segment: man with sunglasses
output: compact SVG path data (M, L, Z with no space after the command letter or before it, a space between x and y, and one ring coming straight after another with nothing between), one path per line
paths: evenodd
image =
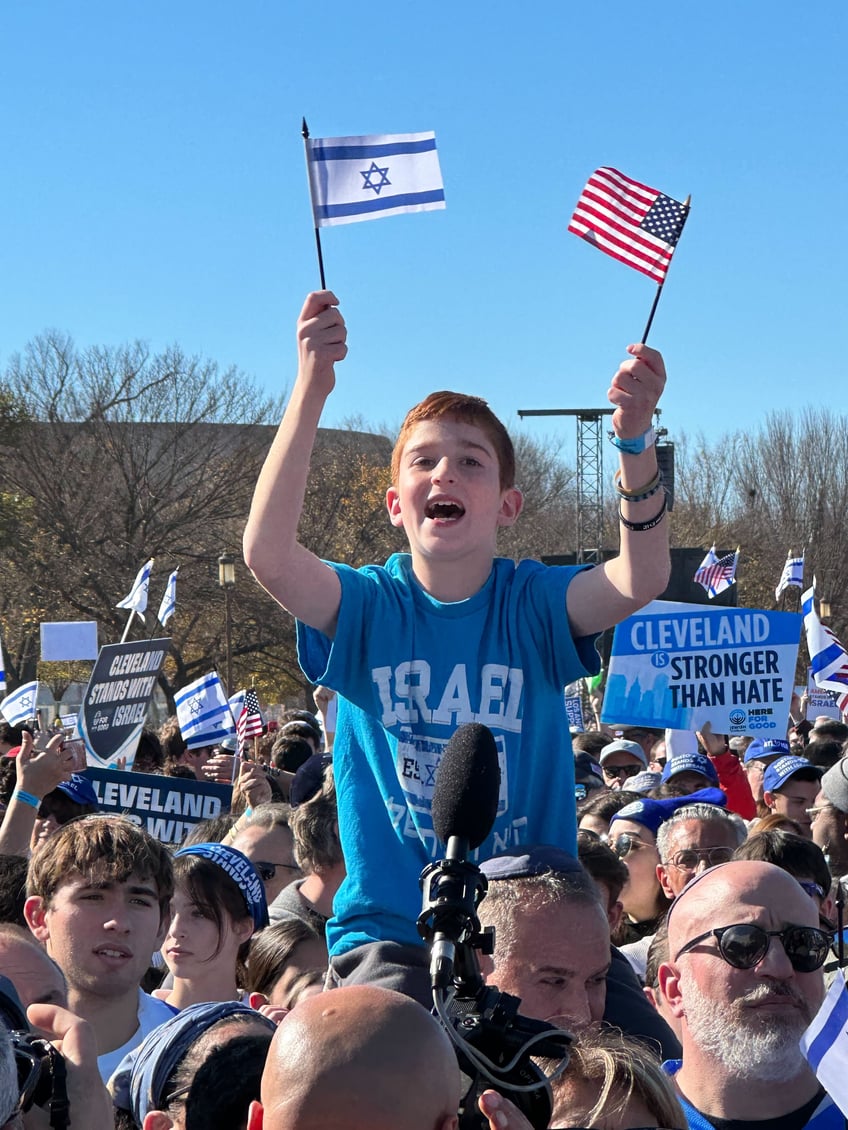
M635 741L620 739L607 744L601 751L599 759L605 783L609 789L626 789L628 780L648 768L648 760L641 746Z
M716 1125L736 1129L781 1125L782 1130L844 1130L844 1118L821 1087L798 1047L800 1038L813 1019L824 997L822 966L829 953L830 935L819 928L816 904L791 875L769 863L734 860L702 873L684 888L668 914L669 958L659 969L659 987L680 1024L682 1059L664 1065L674 1077L691 1130L707 1130Z

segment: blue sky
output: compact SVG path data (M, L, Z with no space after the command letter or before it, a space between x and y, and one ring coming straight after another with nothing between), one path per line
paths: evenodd
M707 6L559 2L379 5L145 0L144 4L7 0L0 11L3 165L0 258L0 364L46 327L69 331L80 346L145 339L156 349L172 343L250 372L269 392L290 389L294 374L293 324L306 292L318 283L300 126L304 114L314 137L435 130L447 197L447 210L326 229L322 235L328 285L340 296L350 331L350 352L325 415L328 426L358 413L373 423L397 424L406 408L436 387L484 394L512 429L520 408L600 406L626 343L639 338L654 294L653 283L566 232L573 205L592 169L606 163L681 200L691 193L692 208L651 333L651 343L664 350L670 374L662 419L671 436L702 431L710 438L802 404L841 406L845 384L846 142L845 3L720 2ZM573 433L573 421L525 423L536 434Z

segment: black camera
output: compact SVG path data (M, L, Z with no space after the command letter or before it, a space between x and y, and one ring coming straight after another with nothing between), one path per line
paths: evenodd
M24 1008L13 984L8 978L0 975L0 1018L9 1030L18 1074L19 1111L28 1112L32 1106L40 1106L49 1113L51 1127L61 1130L69 1126L69 1107L66 1083L66 1070L63 1058L49 1041L37 1037L30 1029Z

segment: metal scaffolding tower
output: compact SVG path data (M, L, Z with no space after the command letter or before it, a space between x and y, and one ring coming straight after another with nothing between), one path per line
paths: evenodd
M553 409L519 410L518 415L522 418L532 416L571 416L576 418L577 436L577 544L576 551L578 563L599 563L603 561L603 416L612 416L614 409L609 407L596 409Z

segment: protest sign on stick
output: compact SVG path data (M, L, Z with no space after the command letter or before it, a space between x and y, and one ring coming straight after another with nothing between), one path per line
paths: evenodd
M93 783L101 811L124 815L163 843L181 844L189 830L197 823L217 816L230 809L232 786L183 778L97 768L89 768L84 775Z

